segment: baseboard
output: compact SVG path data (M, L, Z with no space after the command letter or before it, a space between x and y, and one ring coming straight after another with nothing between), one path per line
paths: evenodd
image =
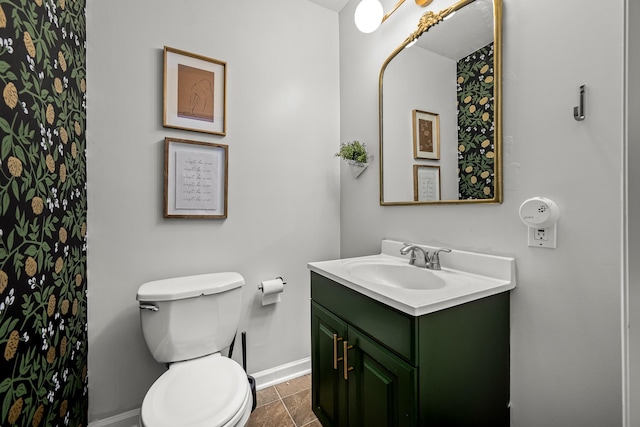
M256 381L256 388L259 390L305 375L311 372L311 358L305 358L290 363L266 370L251 374ZM139 427L139 419L140 409L135 409L105 419L93 421L89 423L88 427Z
M290 363L266 370L251 374L256 381L256 388L259 390L270 387L270 386L296 378L307 374L311 372L311 358L307 357Z
M132 410L104 419L94 421L89 423L88 427L139 427L139 420L140 408Z

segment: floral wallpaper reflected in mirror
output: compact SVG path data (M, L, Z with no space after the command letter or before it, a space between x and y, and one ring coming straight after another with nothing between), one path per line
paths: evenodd
M494 195L495 148L494 141L494 67L493 42L457 62L458 133L458 180L459 200L472 199L492 199Z

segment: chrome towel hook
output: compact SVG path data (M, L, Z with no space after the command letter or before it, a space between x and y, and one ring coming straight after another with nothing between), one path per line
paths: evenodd
M585 90L586 84L585 86L584 84L580 86L580 97L579 106L575 106L574 109L574 119L577 121L583 121L585 118Z

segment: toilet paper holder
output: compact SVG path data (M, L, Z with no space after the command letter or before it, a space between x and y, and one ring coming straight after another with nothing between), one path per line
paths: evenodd
M288 283L280 276L276 277L275 278L275 279L279 279L281 280L283 285L285 285ZM261 292L263 290L263 286L261 282L258 286L258 288Z

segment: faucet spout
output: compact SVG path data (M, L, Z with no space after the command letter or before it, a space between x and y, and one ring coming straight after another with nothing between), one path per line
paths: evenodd
M412 250L413 246L412 244L405 243L403 247L400 250L400 254L402 255L406 255Z
M400 249L400 254L405 255L410 254L409 264L418 267L427 268L430 261L430 258L428 252L418 246L411 244L405 244L405 246ZM418 258L417 253L420 254L420 259Z

